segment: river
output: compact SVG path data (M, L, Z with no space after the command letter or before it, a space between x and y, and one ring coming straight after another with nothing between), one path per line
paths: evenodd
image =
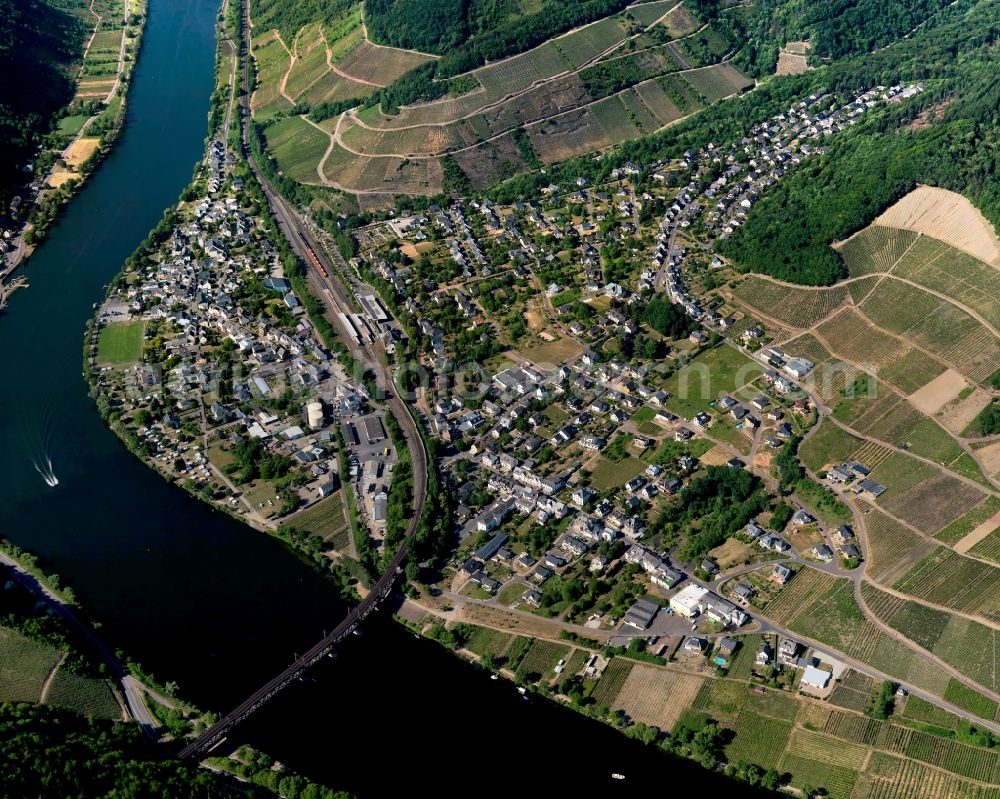
M344 609L330 585L284 546L187 497L129 454L98 416L81 375L84 326L107 283L187 183L202 152L213 76L215 3L205 0L152 0L143 47L133 79L125 132L108 158L79 193L28 263L29 288L15 294L0 322L0 534L45 558L47 568L63 576L101 625L104 639L139 661L161 681L176 680L183 695L204 707L223 711L240 700L336 624ZM490 681L485 674L381 617L303 682L288 689L246 725L238 737L263 747L304 773L366 797L407 790L446 796L500 792L500 785L531 795L548 788L591 790L600 785L661 788L689 781L749 796L748 789L626 739L609 728L538 698L525 703L508 683ZM60 482L51 488L38 471L49 466ZM628 776L626 783L612 783L608 775L617 769Z

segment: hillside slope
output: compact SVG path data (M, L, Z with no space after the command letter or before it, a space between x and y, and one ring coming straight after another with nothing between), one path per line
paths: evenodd
M77 18L40 0L0 0L0 74L5 78L0 83L0 205L5 206L23 177L22 169L31 158L55 110L71 101L75 84L70 69L83 52L85 28Z

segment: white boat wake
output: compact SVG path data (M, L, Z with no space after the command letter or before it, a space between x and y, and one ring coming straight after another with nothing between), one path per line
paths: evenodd
M35 461L33 464L35 468L49 487L54 487L58 485L59 481L53 470L51 460L46 457L46 465L44 468Z

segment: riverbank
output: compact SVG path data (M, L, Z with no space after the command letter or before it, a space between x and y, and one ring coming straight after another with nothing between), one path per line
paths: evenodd
M12 207L14 218L24 220L4 233L0 278L0 308L4 305L13 289L27 286L25 281L13 281L4 289L4 283L22 268L70 201L111 151L124 130L132 75L140 54L148 15L147 0L123 0L121 38L115 75L105 81L88 79L89 57L100 48L94 47L96 37L114 32L104 27L106 21L98 15L94 30L83 56L75 96L69 105L57 112L49 138L51 146L40 153L34 164L34 174L39 175Z

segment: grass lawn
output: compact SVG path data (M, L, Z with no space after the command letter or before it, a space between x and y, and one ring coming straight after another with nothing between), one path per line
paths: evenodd
M555 366L576 357L582 352L582 348L577 342L559 335L554 341L546 342L540 338L534 343L519 349L520 354L537 365L546 365Z
M744 455L749 455L752 448L752 439L745 434L742 430L738 430L729 418L720 418L708 429L707 434L713 438L729 445Z
M85 115L73 115L60 118L58 127L61 134L71 136L75 136L79 131L90 116Z
M652 408L648 406L644 406L634 413L630 419L633 422L637 424L642 422L651 421L657 412Z
M806 467L815 472L820 471L826 463L835 464L847 458L860 447L863 442L852 436L841 428L828 422L823 424L801 444L799 452L801 458Z
M706 410L710 402L725 394L730 394L757 379L764 371L762 367L732 347L722 345L700 354L670 377L664 385L670 396L665 405L674 412L689 419L702 410Z
M132 323L116 323L108 325L99 332L97 362L104 365L118 365L137 362L141 359L142 353L143 336L145 328L145 322L136 322Z
M255 480L250 483L240 487L252 507L265 517L274 516L281 507L275 490L269 482L262 480ZM268 505L268 500L272 501L273 505Z
M497 603L505 606L509 606L520 601L522 596L525 591L529 590L530 586L520 582L515 581L503 586L499 591L497 597Z
M644 462L636 458L629 456L619 462L613 462L601 456L598 466L593 470L591 484L595 490L602 491L609 488L622 486L627 481L643 472L647 466Z

